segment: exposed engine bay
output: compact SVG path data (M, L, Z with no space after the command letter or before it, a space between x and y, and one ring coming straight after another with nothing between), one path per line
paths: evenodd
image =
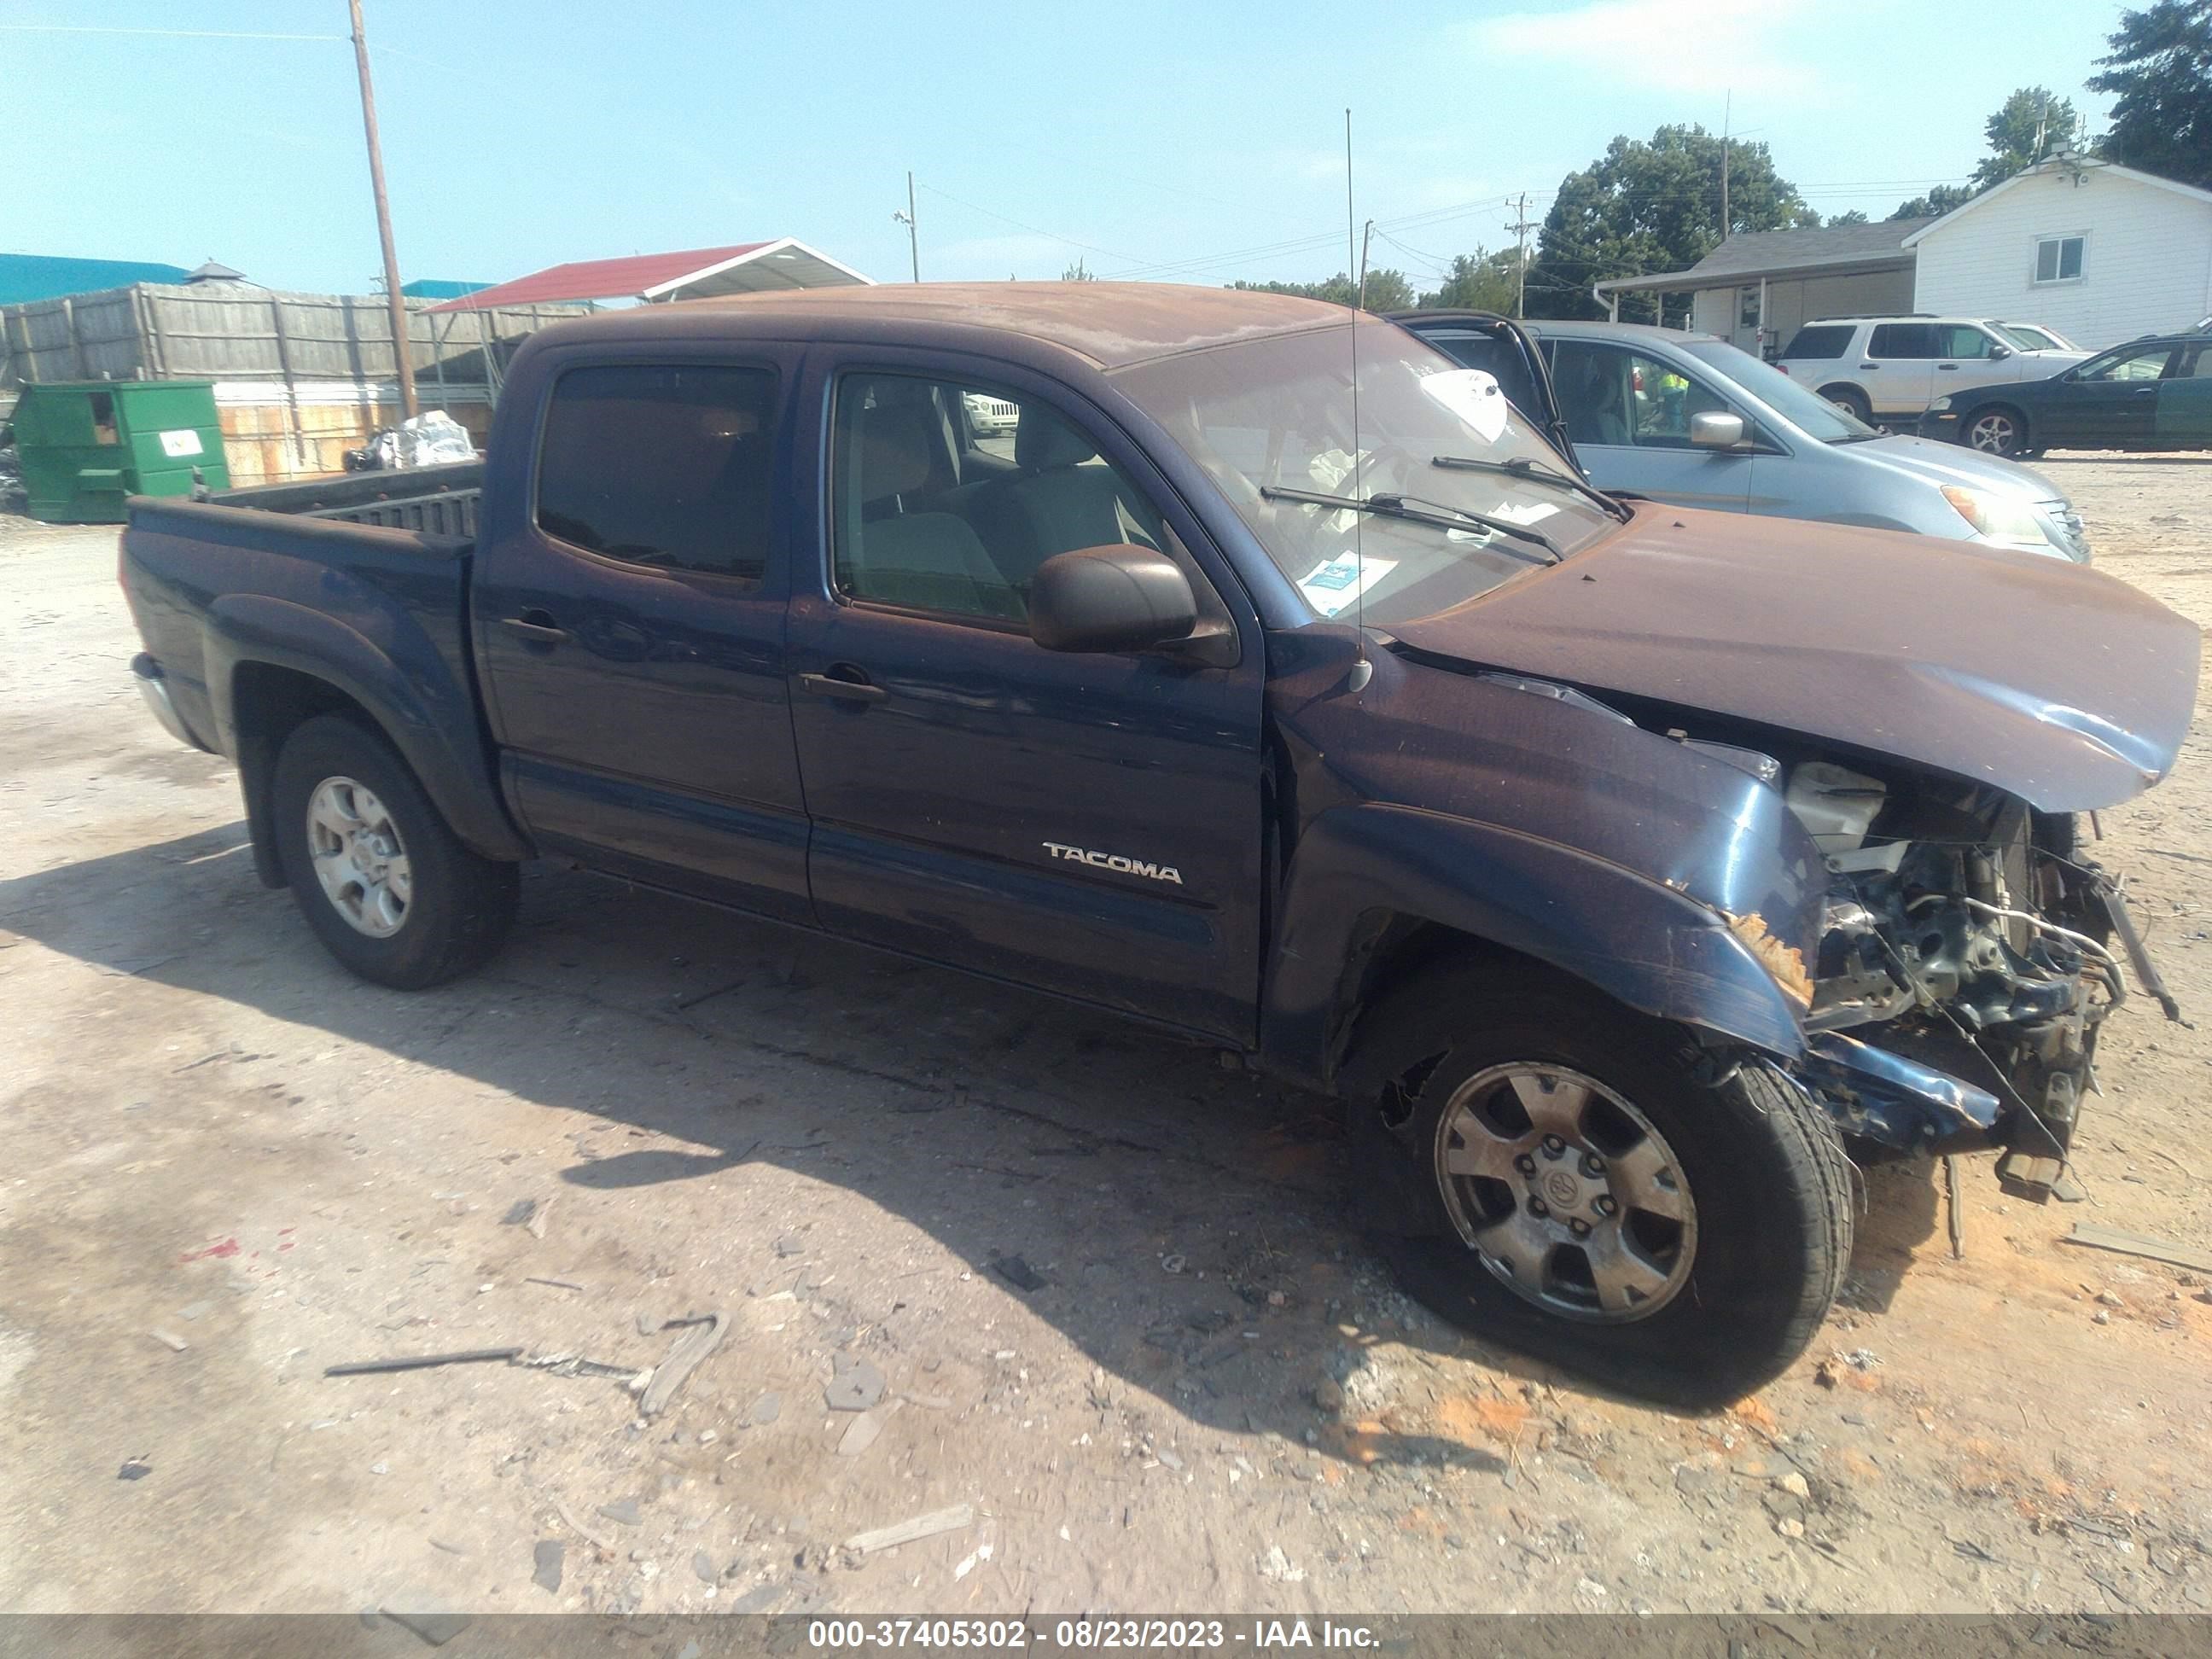
M1823 759L1802 759L1772 779L1824 857L1830 878L1816 961L1809 963L1808 1054L1801 1077L1863 1152L1900 1155L1993 1146L2006 1148L1999 1176L2026 1194L2069 1195L2064 1161L2084 1095L2095 1091L2094 1052L2101 1021L2128 996L2114 938L2144 988L2179 1017L2130 926L2117 886L2099 866L2080 856L2074 816L2039 814L2005 792L1900 768L1885 776Z

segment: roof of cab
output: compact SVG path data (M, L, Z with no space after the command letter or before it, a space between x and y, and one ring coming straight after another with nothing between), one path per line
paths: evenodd
M1345 308L1333 304L1267 292L1156 283L1035 282L874 285L785 291L626 308L555 325L563 340L630 337L743 337L754 322L773 322L778 337L830 333L862 323L875 335L882 325L950 325L1006 332L1059 346L1106 368L1269 335L1297 332L1347 321Z

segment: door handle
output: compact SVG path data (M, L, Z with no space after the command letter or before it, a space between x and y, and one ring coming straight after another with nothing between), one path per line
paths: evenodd
M800 689L815 695L842 700L863 702L876 702L884 701L888 695L884 689L861 679L842 678L831 674L809 672L798 676Z
M519 617L501 618L501 626L527 639L545 643L556 643L567 641L570 636L568 631L557 626L550 612L539 608L531 608Z
M1939 371L1948 372L1956 372L1960 365L1951 362L1943 362L1936 365Z
M1881 366L1877 363L1869 362L1863 362L1858 366L1862 371L1877 371Z
M2134 390L2133 395L2139 398L2145 397L2154 397L2158 392L2155 385L2139 387Z

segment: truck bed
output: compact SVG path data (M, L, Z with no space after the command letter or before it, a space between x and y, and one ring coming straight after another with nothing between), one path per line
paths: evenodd
M415 531L443 537L474 537L484 465L478 460L416 469L349 473L294 483L265 485L216 493L207 498L216 505Z

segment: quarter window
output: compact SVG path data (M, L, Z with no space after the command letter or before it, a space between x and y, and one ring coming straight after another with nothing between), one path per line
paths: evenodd
M1838 358L1845 355L1855 330L1850 325L1817 325L1801 327L1782 356L1784 360L1818 360Z
M575 368L560 377L550 399L540 448L536 514L543 532L589 552L634 564L714 574L756 585L764 573L771 520L771 457L777 380L772 370L733 367L607 365Z
M2086 237L2080 234L2040 237L2036 243L2034 282L2039 284L2078 281L2083 275Z

